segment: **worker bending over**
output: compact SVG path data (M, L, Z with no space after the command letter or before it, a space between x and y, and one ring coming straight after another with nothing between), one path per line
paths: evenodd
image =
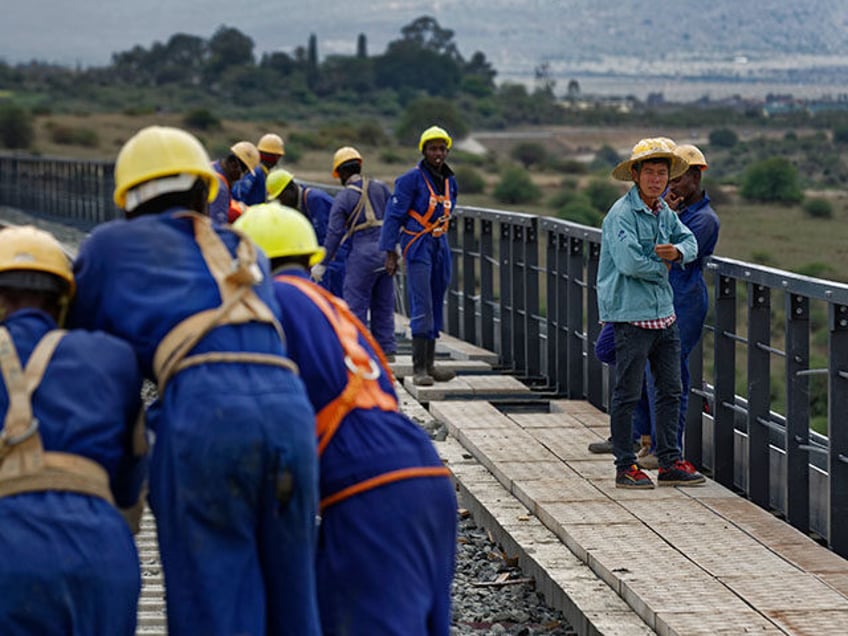
M75 285L70 263L54 236L30 226L0 229L0 367L2 374L0 393L0 553L0 630L4 634L80 634L109 636L134 635L141 582L138 555L130 530L115 505L130 508L138 501L146 467L143 433L135 447L133 429L141 408L141 376L133 351L125 342L101 332L65 331L59 329Z
M343 302L310 281L308 272L324 255L308 222L297 211L272 203L250 208L236 225L253 238L271 259L281 323L289 338L289 355L298 364L316 415L320 461L321 523L317 567L319 602L324 634L369 635L446 635L450 633L450 598L456 539L456 500L449 474L424 431L399 411L391 374L380 348Z

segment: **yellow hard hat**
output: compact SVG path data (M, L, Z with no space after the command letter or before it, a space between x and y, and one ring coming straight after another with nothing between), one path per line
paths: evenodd
M251 172L259 165L260 161L259 152L256 147L250 141L241 141L231 146L230 151L244 163Z
M419 140L419 151L423 152L424 145L428 141L437 139L441 139L445 140L448 149L450 149L452 145L452 139L445 129L438 126L431 126L422 133Z
M689 167L697 166L704 170L709 166L701 150L694 145L690 144L682 144L677 146L676 145L674 152L681 157L688 163Z
M75 283L70 260L57 240L49 233L30 225L7 228L0 230L0 287L11 287L39 291L64 291L70 297L75 293ZM41 273L53 275L50 277L28 276L32 273ZM60 280L51 280L53 276ZM20 277L12 275L20 273Z
M673 179L683 174L688 168L688 163L674 151L675 147L674 142L667 138L660 137L656 138L646 138L641 140L633 147L630 158L619 163L612 171L612 176L616 179L624 181L632 181L631 169L634 164L647 160L668 159L670 164L669 178Z
M164 193L188 190L197 177L206 181L209 192L208 201L213 201L218 191L219 183L206 151L198 140L188 132L173 127L150 126L139 131L124 144L117 157L114 170L115 184L113 199L119 208L130 211L142 203ZM129 205L127 194L132 191Z
M276 199L286 188L293 180L293 174L283 168L271 171L267 176L266 181L266 192L268 201Z
M290 256L309 256L310 267L321 262L325 255L325 249L318 245L316 235L312 225L306 217L295 209L283 205L278 202L273 201L252 206L234 222L233 226L242 231L256 243L271 259Z
M350 161L357 160L362 164L362 157L356 148L350 146L346 146L338 149L335 153L333 158L332 169L333 167L332 175L335 179L339 177L338 168L345 163Z
M280 136L269 132L261 137L256 147L257 147L258 151L265 153L279 155L281 156L285 154L284 147L284 142Z

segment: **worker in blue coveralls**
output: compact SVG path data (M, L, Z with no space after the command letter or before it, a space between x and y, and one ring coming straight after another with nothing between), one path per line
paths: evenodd
M395 248L399 241L405 263L410 305L410 327L413 339L413 383L420 386L430 386L435 381L448 381L454 377L453 371L435 367L435 344L443 325L443 304L451 276L451 255L447 234L451 211L456 203L458 189L454 173L445 161L452 143L450 135L440 126L432 126L421 134L418 147L424 158L415 167L396 179L394 193L387 207L379 247L386 253L385 265L388 275L394 275L398 268L399 256Z
M0 369L0 410L3 420L0 429L0 567L0 632L13 635L45 634L134 635L136 630L137 606L141 585L138 555L131 531L116 507L131 508L138 503L146 467L146 452L142 428L139 445L134 445L134 426L141 409L141 374L133 351L126 343L102 332L60 330L75 285L70 262L53 236L30 225L0 230Z
M336 195L330 214L325 247L328 254L322 262L312 268L312 280L321 281L328 263L332 262L337 251L343 247L350 249L345 261L345 275L342 296L356 317L367 326L389 360L393 361L396 351L394 320L395 300L393 278L386 273L383 253L379 248L380 235L386 206L391 192L386 184L378 180L361 176L362 156L356 148L346 146L338 149L334 155L332 173L345 188Z
M256 240L272 261L280 321L289 337L289 355L299 365L316 417L320 469L321 521L317 566L319 603L324 634L359 636L381 634L445 636L450 633L450 591L454 568L456 532L456 498L449 476L426 432L399 411L392 375L377 343L342 301L309 280L309 269L322 259L325 251L318 245L312 227L297 211L271 203L249 209L235 225Z
M212 167L219 181L217 193L214 199L209 202L208 213L213 222L222 225L233 222L242 213L243 209L239 202L233 195L233 188L242 177L256 169L260 160L259 152L251 142L241 141L232 146L227 156L214 162Z
M267 201L277 201L283 205L296 209L309 219L316 233L320 245L325 245L330 214L334 199L324 191L310 186L303 186L296 182L292 173L283 169L271 171L267 180ZM324 288L337 296L342 297L345 272L345 261L350 248L343 245L336 253L334 259L328 263L319 283Z
M255 169L246 173L233 185L232 192L233 198L247 206L263 203L266 199L266 178L270 171L275 168L285 153L283 140L279 135L272 133L267 133L260 138L256 146L259 154L259 163Z
M165 576L169 634L320 634L314 578L317 500L317 466L313 411L295 366L286 356L284 335L274 314L277 310L267 261L250 240L226 226L211 223L205 212L219 185L203 147L191 134L175 128L152 126L139 131L123 146L116 160L114 201L128 218L98 226L82 244L75 265L78 292L71 314L73 326L109 331L132 344L145 376L157 383L158 399L147 411L147 421L155 436L151 461L149 502L157 521L158 541Z

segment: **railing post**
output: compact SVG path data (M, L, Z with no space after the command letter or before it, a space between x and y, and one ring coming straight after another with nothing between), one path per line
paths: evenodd
M513 308L513 291L511 281L513 267L512 263L514 256L512 252L511 225L506 219L501 219L500 224L500 241L499 245L500 265L499 273L500 289L500 316L501 322L500 337L501 358L505 367L513 367L514 361L512 342L514 317Z
M494 280L493 269L495 261L494 256L493 231L493 222L488 219L482 219L480 234L480 279L481 343L483 348L495 352L494 286Z
M691 351L688 359L689 381L689 392L687 410L685 414L685 432L683 442L684 446L683 453L685 458L697 467L701 467L703 463L703 397L692 392L693 387L701 388L703 383L703 333Z
M460 249L459 242L459 234L456 227L457 223L451 223L448 230L448 241L450 248L452 274L450 279L446 302L446 321L447 332L453 336L460 337L459 324L459 312L461 304L459 299L460 279L466 274L460 267L461 262L459 256Z
M539 317L540 312L539 307L538 238L538 219L532 219L525 233L524 253L526 288L525 316L526 320L526 345L527 375L531 378L538 377L541 373L541 347Z
M558 256L559 234L553 229L548 229L547 232L545 292L546 297L547 357L547 365L546 370L547 384L553 391L559 391L557 380L557 368L558 354L557 349L558 331L557 316L560 299L558 285L560 274L558 267Z
M787 389L786 402L786 515L789 522L802 532L808 532L810 518L809 453L805 449L809 444L809 377L800 373L809 369L810 360L809 347L810 307L809 299L798 294L786 293L785 298L786 385Z
M829 543L833 550L844 557L848 557L848 476L848 426L846 426L846 413L848 413L848 306L829 304L829 388L828 418L830 499L829 522Z
M557 236L558 243L556 267L557 271L557 282L556 287L557 299L557 313L556 317L557 329L556 334L557 368L556 381L558 394L568 395L569 341L568 314L568 300L567 296L570 278L569 267L569 254L570 240L568 235L560 232Z
M584 397L584 344L582 339L584 314L583 309L584 286L583 281L583 255L584 241L576 237L571 237L569 242L568 259L568 280L566 292L566 302L568 342L568 360L567 395L571 400Z
M463 295L462 299L463 313L463 323L462 336L465 341L479 345L476 329L476 305L475 301L476 293L475 261L479 252L476 245L475 230L475 219L471 216L465 216L463 220L462 258L463 266Z
M526 228L515 223L512 227L512 278L513 336L513 368L518 374L527 375L527 344L526 340L527 332L526 325L528 316L526 302Z
M587 334L586 344L587 354L587 399L590 403L598 408L603 408L603 365L594 354L594 345L600 332L599 313L597 299L597 288L596 284L600 253L600 242L589 242L588 259L586 270L586 312Z
M713 478L721 484L729 488L734 488L735 411L731 408L735 403L735 341L728 335L735 335L736 323L736 280L725 276L718 276L716 288L716 314L714 371L715 377L715 409L713 433L713 459L712 464Z
M768 510L770 502L770 469L769 428L760 422L770 420L770 353L768 349L770 345L770 289L762 285L749 283L747 287L748 291L748 439L748 494L751 501Z

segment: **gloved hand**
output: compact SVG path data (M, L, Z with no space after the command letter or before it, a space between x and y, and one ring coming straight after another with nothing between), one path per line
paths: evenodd
M320 263L313 266L310 273L312 280L318 283L321 281L326 271L326 266Z

